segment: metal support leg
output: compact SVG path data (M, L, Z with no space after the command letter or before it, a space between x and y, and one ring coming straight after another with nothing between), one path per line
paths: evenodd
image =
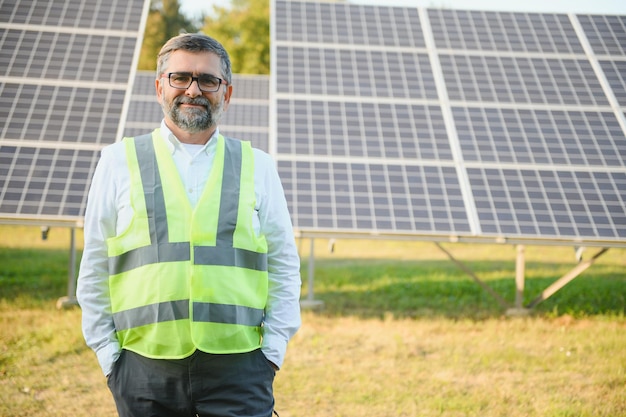
M516 271L516 287L515 308L522 308L523 304L524 293L525 279L525 268L524 245L518 245L517 248Z
M314 253L314 240L312 237L310 240L310 249L308 269L308 285L307 298L300 303L302 308L312 309L319 308L323 306L323 301L317 300L314 299L314 290L313 286L314 282L314 260L315 262Z
M76 261L75 228L71 228L70 245L70 251L68 273L68 277L67 296L59 298L56 305L58 309L71 307L77 305L76 295L76 276L75 265Z
M435 241L435 245L436 245L461 269L466 273L478 284L495 299L502 308L506 308L510 306L509 305L506 300L505 300L489 286L476 276L476 274L460 261L458 260L447 250L439 243Z
M516 286L515 303L514 308L507 309L506 314L512 316L524 316L529 314L530 310L523 307L525 280L525 249L524 245L517 245L516 270L515 282Z
M593 264L596 260L598 258L608 250L608 248L603 248L591 258L585 261L579 262L575 267L552 284L547 288L536 298L528 304L527 308L533 308L538 304L551 296L579 275Z

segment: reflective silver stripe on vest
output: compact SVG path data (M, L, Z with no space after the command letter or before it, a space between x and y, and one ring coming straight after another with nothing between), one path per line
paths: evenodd
M167 262L186 261L190 260L190 256L189 243L185 242L177 242L173 243L160 243L155 245L138 248L127 252L118 256L109 258L109 270L112 274L116 274L129 271L144 265L152 264L160 262Z
M152 245L169 242L167 215L160 174L151 134L148 134L135 138L135 146L145 199L147 215L149 224L150 240Z
M135 308L115 313L113 317L116 330L120 331L160 322L164 322L189 318L189 300L178 300L177 301L163 302ZM209 303L193 302L194 314L193 321L232 324L251 326L260 326L264 317L264 310L234 305Z
M261 309L257 309L249 307L234 305L193 302L193 321L198 322L206 322L232 324L236 324L250 326L260 326L264 317L264 311Z
M161 322L185 319L189 318L189 300L179 300L177 301L163 302L135 308L118 312L113 314L113 318L116 330L120 331L145 325Z
M239 208L239 203L241 176L242 150L240 142L226 140L221 196L219 211L218 226L216 242L216 246L229 247L233 248L233 231L235 230Z
M243 249L228 247L198 246L194 248L194 264L199 265L209 265L232 266L261 271L267 271L267 255L263 253L257 253Z

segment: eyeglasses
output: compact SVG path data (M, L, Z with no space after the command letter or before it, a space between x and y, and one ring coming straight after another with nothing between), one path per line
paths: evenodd
M169 81L169 85L174 88L184 90L188 89L195 80L199 88L203 92L217 92L222 84L228 85L227 82L219 78L209 74L201 74L196 77L190 73L184 72L173 72L161 75L162 78L166 77Z

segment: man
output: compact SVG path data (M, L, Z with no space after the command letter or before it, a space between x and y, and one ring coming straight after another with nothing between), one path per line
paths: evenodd
M217 126L223 111L227 110L233 90L229 55L216 40L201 34L183 34L169 40L160 51L157 63L156 95L165 115L160 127L147 135L127 139L104 148L92 181L85 219L85 242L76 295L83 311L83 331L87 344L95 351L121 416L271 416L274 404L272 386L275 373L283 363L287 343L300 326L299 294L300 290L299 260L285 197L274 163L268 155L244 142L222 136Z

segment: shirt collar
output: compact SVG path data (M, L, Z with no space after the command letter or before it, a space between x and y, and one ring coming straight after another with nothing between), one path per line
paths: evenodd
M169 150L172 154L176 151L182 149L182 144L179 139L175 136L167 126L164 119L163 119L160 126L161 136L165 142ZM215 145L217 141L212 139L219 135L219 127L218 127L205 146L204 151L208 153Z

